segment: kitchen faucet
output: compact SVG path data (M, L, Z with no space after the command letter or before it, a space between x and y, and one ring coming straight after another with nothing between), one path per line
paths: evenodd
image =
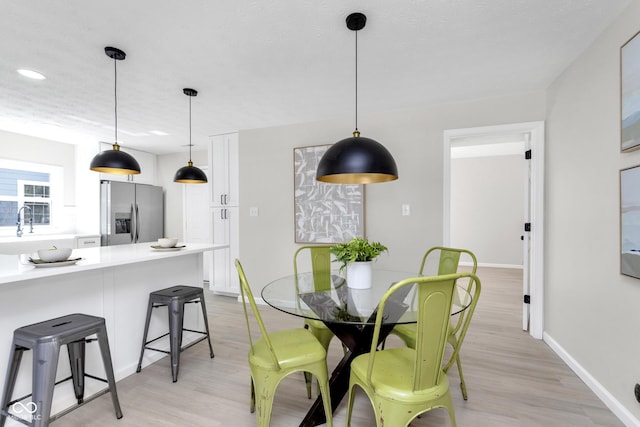
M21 237L23 234L23 230L21 226L21 217L20 215L23 210L26 209L29 211L30 219L29 217L30 233L33 233L33 216L32 211L30 207L26 205L25 205L19 209L17 217L17 229L16 233L17 237Z

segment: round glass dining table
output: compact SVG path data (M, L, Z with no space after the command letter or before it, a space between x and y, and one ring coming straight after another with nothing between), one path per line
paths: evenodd
M372 287L368 289L355 289L348 287L344 275L334 272L329 276L319 277L311 272L300 273L283 277L268 283L263 289L261 295L263 300L272 307L289 314L300 317L320 320L326 323L365 325L374 325L376 317L378 303L389 287L398 281L417 276L413 273L384 270L373 270ZM417 308L413 299L414 287L408 286L397 291L391 298L392 303L386 306L382 324L415 323L417 319ZM455 290L452 311L453 316L468 307L471 302L471 297L464 286L458 285Z
M417 276L415 273L384 270L373 270L371 289L353 289L347 285L345 276L336 271L329 274L320 275L308 272L282 277L267 284L263 289L261 295L263 300L273 308L297 317L321 320L342 342L347 349L343 358L331 374L330 381L331 404L334 411L348 390L351 361L357 356L369 351L377 314L377 305L390 286L401 280ZM417 322L417 307L413 299L414 285L399 288L388 300L384 310L379 344L383 341L396 324ZM467 308L472 301L465 282L457 284L454 294L452 309L452 315L459 313ZM300 426L314 426L326 422L321 399L319 396Z

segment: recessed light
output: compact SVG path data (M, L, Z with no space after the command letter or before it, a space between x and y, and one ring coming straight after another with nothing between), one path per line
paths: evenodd
M152 134L160 136L165 136L170 135L167 133L162 131L156 130L150 130L152 131L148 131Z
M47 78L42 74L38 72L32 70L24 69L18 69L17 72L23 76L33 79L38 80L43 80Z

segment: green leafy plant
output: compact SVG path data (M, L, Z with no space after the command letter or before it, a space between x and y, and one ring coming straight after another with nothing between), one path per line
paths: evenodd
M331 246L330 251L335 257L334 262L338 262L342 263L341 270L345 268L348 263L355 262L364 262L373 260L382 253L388 250L387 247L378 242L370 242L365 239L357 237L348 242L340 243Z

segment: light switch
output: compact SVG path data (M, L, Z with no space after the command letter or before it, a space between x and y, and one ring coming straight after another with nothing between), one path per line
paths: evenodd
M410 216L410 205L408 204L403 204L402 207L402 216Z
M257 217L259 214L258 207L250 207L249 211L249 215L253 217Z

